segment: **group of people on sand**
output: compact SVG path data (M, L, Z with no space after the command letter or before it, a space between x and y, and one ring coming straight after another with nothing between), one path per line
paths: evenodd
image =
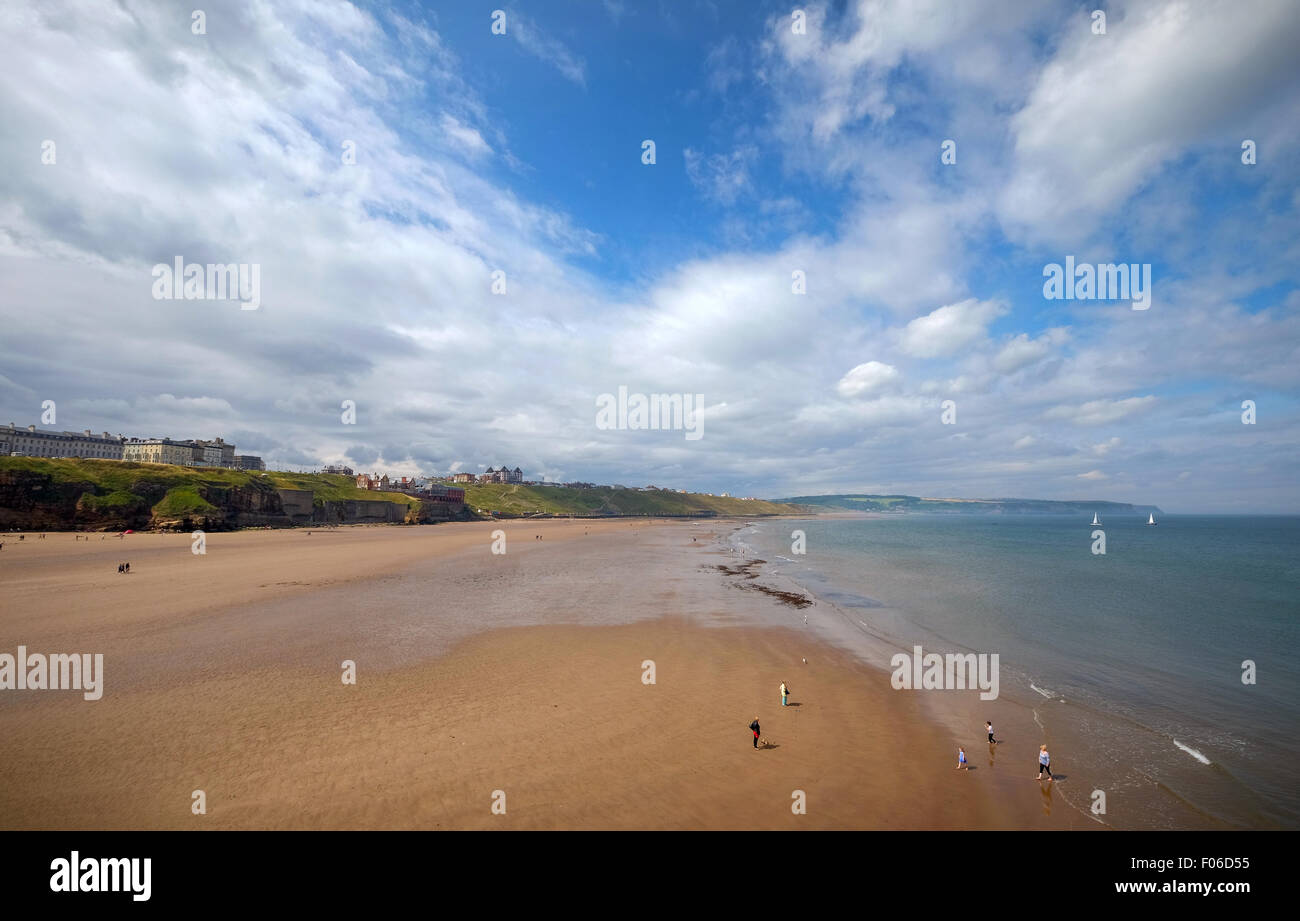
M753 737L753 748L757 750L761 737L761 727L759 721L759 717L756 716L749 726L751 732ZM779 690L782 707L788 706L788 700L790 692L787 684L783 681L780 685Z
M130 574L130 562L125 562L123 563L119 563L118 570L119 575L123 573Z
M1036 779L1041 781L1045 773L1049 783L1053 781L1054 777L1050 769L1050 755L1046 744L1041 744L1038 760L1038 774ZM756 715L748 727L752 734L753 748L758 750L761 737L761 729L759 718ZM969 770L969 766L964 748L959 746L957 770ZM779 690L782 707L788 706L790 691L787 684L783 681L780 685ZM986 728L988 743L992 745L1001 744L995 737L992 722L986 720Z
M1042 744L1039 751L1037 780L1041 781L1046 773L1049 784L1054 780L1054 776L1050 770L1050 755L1046 744ZM959 746L957 770L969 770L966 754L963 748ZM992 723L986 720L987 741L992 746L1000 743L995 737Z

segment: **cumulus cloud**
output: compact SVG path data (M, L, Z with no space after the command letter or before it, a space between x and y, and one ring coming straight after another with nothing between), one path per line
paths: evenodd
M904 353L921 358L930 358L947 356L983 338L989 323L1006 311L1005 304L970 299L941 307L908 323L899 336L899 346Z
M896 381L899 376L897 369L890 365L875 361L870 361L856 366L844 375L836 385L837 390L843 397L853 397L876 392Z
M681 119L685 171L636 171L634 182L660 181L666 214L692 214L691 227L670 225L678 251L616 225L628 189L603 187L594 201L574 200L513 154L551 143L545 133L527 136L433 22L382 5L217 3L198 42L163 2L89 5L71 16L36 0L16 0L15 14L0 20L0 147L0 408L20 424L51 397L66 427L229 440L276 465L351 461L398 474L513 464L556 477L663 484L766 495L855 490L1074 498L1086 482L1108 498L1262 508L1294 494L1300 305L1291 277L1299 259L1295 161L1276 155L1300 120L1278 117L1297 94L1277 59L1299 16L1265 0L1254 24L1212 5L1112 7L1108 35L1092 37L1085 10L1009 2L808 4L809 33L795 37L784 12L751 48L744 34L701 41L700 60L719 47ZM1142 244L1161 265L1158 305L1146 312L1040 299L1042 246L1060 233L1101 234L1095 259ZM609 36L541 32L513 13L496 78L536 79L540 59L563 76L547 87L558 118L584 111L588 50ZM153 301L149 267L180 255L188 261L260 263L263 309L245 312L227 301ZM705 438L595 429L595 397L626 384L632 392L705 394ZM1268 168L1237 168L1235 147L1246 128L1259 133ZM654 14L631 7L592 18L592 29L641 26ZM1261 400L1260 427L1242 427L1230 408L1248 396ZM1197 66L1223 84L1196 116ZM721 232L721 220L764 225L763 243ZM1080 480L1078 470L1123 456L1124 474ZM1225 490L1225 471L1238 469L1249 436L1250 483ZM959 140L956 167L938 164L938 141ZM58 165L41 164L38 140L54 135ZM698 208L701 195L726 207L716 226ZM340 401L357 403L357 425L340 423ZM939 421L944 399L958 402L956 426ZM1114 106L1080 98L1091 79ZM804 273L807 294L792 293L792 271ZM1212 210L1190 188L1216 190Z
M992 361L993 366L1000 374L1010 374L1053 354L1054 347L1065 340L1065 330L1054 330L1042 336L1032 340L1028 334L1020 333L1005 344L998 352Z

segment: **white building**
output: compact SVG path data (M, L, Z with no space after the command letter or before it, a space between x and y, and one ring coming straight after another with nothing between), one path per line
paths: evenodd
M38 430L33 424L21 429L12 423L5 427L0 427L0 456L10 455L57 458L86 458L122 460L124 440L122 435L114 436L106 432L96 436L88 430L81 432L58 432Z
M185 466L194 466L194 444L187 442L179 442L166 438L149 438L143 439L131 438L125 442L123 459L130 462L167 464Z

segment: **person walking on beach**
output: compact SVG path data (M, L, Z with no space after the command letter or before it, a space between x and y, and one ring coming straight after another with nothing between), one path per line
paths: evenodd
M787 706L788 697L790 692L786 684L783 681L780 687L780 691L782 706Z
M758 717L755 717L749 728L753 734L753 748L757 750L761 731Z
M130 572L130 566L129 562L125 562L125 573L129 574Z
M997 741L994 737L994 731L991 722L986 720L986 727L988 735L988 742L992 744L997 744Z
M957 770L969 770L966 755L963 748L959 747L959 758L957 766Z
M124 563L120 562L118 568L118 573L120 574L124 573Z
M1043 773L1046 772L1050 783L1054 778L1050 769L1050 756L1046 744L1040 745L1039 762L1039 771L1037 779L1041 781Z

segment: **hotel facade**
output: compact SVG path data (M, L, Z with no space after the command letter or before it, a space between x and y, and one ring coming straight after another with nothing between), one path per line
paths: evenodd
M37 430L36 426L18 427L11 423L6 427L0 427L0 456L12 455L55 458L86 458L123 460L125 439L121 435L113 436L106 432L96 436L88 430L81 432L58 432Z
M250 455L235 455L235 446L221 439L176 441L168 438L130 438L105 432L96 436L89 430L82 432L60 432L39 430L33 424L23 428L11 423L6 427L0 427L0 456L95 459L249 470L266 470L261 457Z

